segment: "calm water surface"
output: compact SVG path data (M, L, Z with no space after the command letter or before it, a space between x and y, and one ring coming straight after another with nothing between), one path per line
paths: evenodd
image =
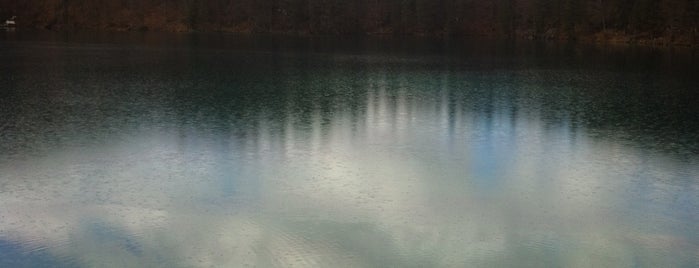
M604 267L695 267L699 265L699 82L697 53L692 50L606 47L454 40L248 37L229 35L85 35L33 34L18 32L0 34L0 267Z

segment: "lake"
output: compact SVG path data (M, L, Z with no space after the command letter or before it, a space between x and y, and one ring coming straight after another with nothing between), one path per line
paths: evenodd
M688 48L657 48L479 40L371 37L299 37L204 34L74 34L13 32L0 35L0 267L697 267L699 258L699 53Z

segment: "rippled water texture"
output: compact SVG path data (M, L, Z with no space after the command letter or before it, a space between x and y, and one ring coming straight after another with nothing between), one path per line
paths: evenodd
M0 43L0 267L598 267L696 267L699 262L699 83L696 52L690 50L492 42L455 40L246 37L231 35L85 35L31 34L19 32L3 34Z

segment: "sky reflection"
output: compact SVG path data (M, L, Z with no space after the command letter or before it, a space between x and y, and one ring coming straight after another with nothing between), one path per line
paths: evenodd
M693 267L699 260L699 193L697 146L684 138L697 133L674 133L672 121L654 129L646 123L675 109L667 107L624 118L610 104L644 108L617 96L617 88L597 89L615 79L609 74L590 71L550 73L547 69L526 70L466 71L453 66L419 69L390 57L335 57L326 61L266 54L250 56L265 63L231 69L199 66L209 59L208 49L191 54L183 66L135 76L117 64L89 74L72 75L72 67L56 78L66 80L51 86L23 79L30 74L21 74L15 86L33 92L43 88L65 87L58 96L82 92L79 98L19 94L15 118L3 131L6 153L0 154L0 248L10 259L0 261L1 265L28 258L40 263L93 267L228 267L245 265L267 267L442 267L469 266L492 267ZM265 69L270 61L279 68L273 78ZM223 55L249 63L245 57ZM107 55L107 63L122 62ZM34 81L55 79L39 75ZM89 85L94 91L77 91Z

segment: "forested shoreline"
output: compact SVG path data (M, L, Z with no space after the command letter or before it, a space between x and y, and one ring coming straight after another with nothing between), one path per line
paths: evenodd
M0 0L0 18L16 15L20 27L63 31L67 30L201 32L278 33L310 35L317 34L391 34L416 35L491 36L501 38L511 38L606 41L611 42L695 45L699 36L699 1L693 0L421 0L131 0L36 0L32 1Z

